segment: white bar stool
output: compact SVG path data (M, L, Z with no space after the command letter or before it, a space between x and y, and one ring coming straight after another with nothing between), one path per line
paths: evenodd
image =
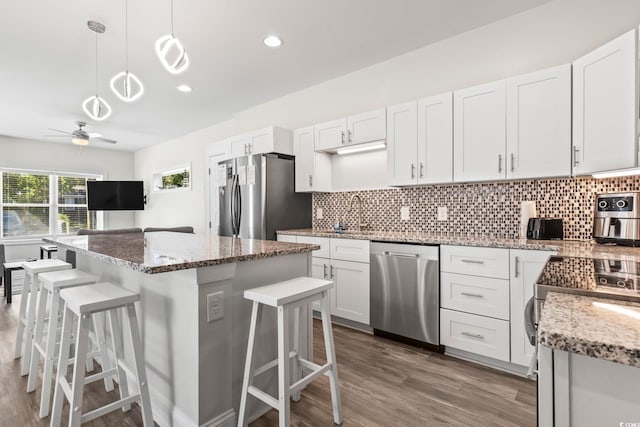
M333 287L333 281L304 277L294 279L245 291L244 297L253 301L253 305L239 414L238 427L244 427L248 425L246 410L247 400L249 394L268 404L279 411L279 427L286 427L290 426L290 397L299 393L302 388L323 374L329 376L333 411L334 424L342 424L341 404L337 368L329 308L328 290ZM321 366L299 357L299 330L300 306L307 305L317 300L321 300L321 311L327 363ZM258 368L254 368L254 357L256 330L262 318L262 310L264 305L277 308L278 340L278 358ZM278 366L278 399L253 386L254 377ZM290 351L289 339L290 323L290 308L295 308L294 333L294 349ZM290 385L290 358L294 363L295 384ZM302 378L298 378L300 370L309 372Z
M100 283L92 285L81 286L60 290L60 297L65 304L61 342L59 354L55 392L50 426L55 427L60 425L63 402L65 396L70 403L69 426L74 427L121 408L125 411L129 410L131 403L138 401L141 407L144 426L153 427L153 421L142 346L134 303L140 299L139 295L109 283ZM106 312L110 327L110 334L115 355L115 367L84 378L84 366L87 353L89 328L92 314ZM117 401L83 414L82 409L84 385L116 374L121 398ZM116 323L117 310L123 308L129 327L135 364L135 374L140 392L130 396L125 370L131 372L125 365L123 351L120 345L120 331ZM75 361L73 365L73 377L71 385L66 381L66 374L69 357L73 321L75 316L79 318L76 336Z
M30 362L34 330L36 302L38 293L39 285L38 274L46 272L64 270L72 268L71 264L65 262L57 259L47 259L34 261L24 262L23 267L25 274L21 295L16 342L14 357L18 358L22 356L23 336L26 328L26 338L24 346L24 354L21 366L21 376L27 375ZM27 298L28 300L28 309L27 306Z
M27 392L35 391L38 374L38 366L41 355L44 359L44 367L42 377L41 401L39 414L41 418L46 417L49 413L50 406L51 386L54 364L57 357L56 348L59 321L58 316L60 305L60 289L96 283L99 277L77 269L71 269L44 273L40 273L39 278L42 284L37 307L33 345L27 385ZM103 370L107 367L109 362L104 334L104 327L101 316L95 316L94 321L94 333L99 351L92 355L100 354ZM50 308L48 316L48 325L45 341L43 344L43 335L47 313L47 303L50 299ZM105 379L105 387L107 391L113 390L113 382L110 377ZM93 371L93 366L88 366L89 371Z

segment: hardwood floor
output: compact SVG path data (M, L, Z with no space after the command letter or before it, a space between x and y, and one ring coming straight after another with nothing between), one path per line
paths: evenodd
M453 358L334 325L334 334L341 386L344 426L519 426L536 426L536 388L534 382ZM19 375L20 360L13 360L13 353L19 297L10 306L0 302L0 426L47 426L50 418L38 419L40 387L33 393L26 394L26 378ZM291 404L293 426L332 426L331 402L328 379L323 376L306 388L300 401ZM139 408L135 406L129 414L117 411L86 424L88 426L142 426ZM100 381L86 386L84 408L90 409L117 399L117 391L106 393ZM325 363L321 325L317 320L314 325L315 363ZM277 411L271 411L251 424L252 427L277 426L278 416ZM64 425L67 419L68 404L65 404Z

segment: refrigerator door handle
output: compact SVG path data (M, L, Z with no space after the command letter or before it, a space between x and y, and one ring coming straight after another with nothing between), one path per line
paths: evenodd
M235 211L233 217L234 222L233 226L235 235L239 237L241 218L241 214L242 208L240 187L238 175L234 175L234 189L233 191L234 203L233 203Z

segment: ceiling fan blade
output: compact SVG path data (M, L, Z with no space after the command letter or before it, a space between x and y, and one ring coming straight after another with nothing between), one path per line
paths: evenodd
M91 139L90 137L90 142L101 142L105 143L116 144L117 142L116 140L100 137L92 137Z
M69 132L62 130L52 128L48 128L49 130L62 133L68 135L73 135L71 134L73 133Z
M53 138L68 138L68 136L66 135L42 135L42 137Z

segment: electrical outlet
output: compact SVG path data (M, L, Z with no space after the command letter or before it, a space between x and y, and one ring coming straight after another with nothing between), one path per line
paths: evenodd
M224 295L223 291L219 291L214 293L207 295L207 322L211 323L224 317Z
M323 209L321 208L317 208L316 213L316 219L323 219Z
M404 206L406 207L401 207L400 212L400 216L402 221L406 221L410 220L410 211L409 207L408 207Z
M438 207L437 210L437 220L440 221L447 221L448 215L448 211L446 206L444 207Z

